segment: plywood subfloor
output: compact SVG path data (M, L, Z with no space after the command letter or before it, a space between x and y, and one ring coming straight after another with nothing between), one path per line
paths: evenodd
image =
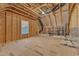
M76 49L71 47L65 46L64 46L60 44L63 40L59 38L54 37L50 36L52 37L47 36L49 37L45 36L44 37L42 36L36 36L38 37L33 37L26 39L28 38L21 40L17 40L16 42L12 42L8 44L5 45L0 51L0 55L4 55L7 56L5 55L9 56L7 55L14 56L41 56L39 55L44 56L53 56L51 55L55 56L53 55L57 56L56 55L60 56L63 55L61 56L66 55L66 56L68 55L72 56L70 55L78 55Z

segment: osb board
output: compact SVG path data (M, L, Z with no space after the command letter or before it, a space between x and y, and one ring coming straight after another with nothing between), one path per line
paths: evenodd
M12 13L10 12L6 12L6 42L8 42L12 41Z
M4 43L5 41L5 12L1 12L0 15L0 43Z

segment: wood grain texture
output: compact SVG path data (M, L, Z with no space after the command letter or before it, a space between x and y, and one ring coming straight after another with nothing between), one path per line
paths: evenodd
M6 42L8 42L12 41L12 16L11 12L6 12Z
M1 12L0 15L0 43L4 43L5 41L5 12Z

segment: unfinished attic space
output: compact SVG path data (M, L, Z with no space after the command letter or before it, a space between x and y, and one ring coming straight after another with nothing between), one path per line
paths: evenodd
M7 4L3 3L0 3L0 56L74 56L79 55L79 4L72 3L68 4L70 3L35 3L37 4L33 3L5 3Z

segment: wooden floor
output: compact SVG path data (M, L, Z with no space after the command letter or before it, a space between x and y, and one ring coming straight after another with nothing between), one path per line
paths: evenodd
M27 39L19 40L15 41L17 42L12 42L7 44L3 47L0 49L0 55L5 56L62 56L60 55L64 56L68 56L69 55L70 56L75 55L73 56L78 55L77 50L78 49L70 47L62 45L61 46L61 42L64 42L63 38L59 37L60 38L51 36L50 37L48 36L36 36L38 37L32 37Z

